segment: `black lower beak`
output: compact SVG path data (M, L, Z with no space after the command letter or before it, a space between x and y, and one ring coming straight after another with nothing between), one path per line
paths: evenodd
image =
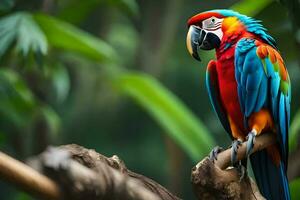
M208 32L201 28L194 25L190 26L187 37L187 47L190 54L196 59L200 61L201 61L200 56L199 58L198 50L201 49L206 50L210 50L219 47L221 41L220 40L218 36L211 32Z

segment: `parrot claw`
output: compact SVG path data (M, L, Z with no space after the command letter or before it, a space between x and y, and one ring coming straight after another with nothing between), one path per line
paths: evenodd
M213 148L209 155L209 158L213 163L216 159L217 161L217 155L224 150L222 149L224 148L217 146Z
M234 166L237 161L237 152L239 147L242 143L242 141L238 139L239 140L234 140L232 144L231 151L231 165Z
M256 135L256 131L254 130L252 130L248 135L246 139L247 139L247 142L246 147L247 145L246 152L246 157L249 157L253 148L255 140Z

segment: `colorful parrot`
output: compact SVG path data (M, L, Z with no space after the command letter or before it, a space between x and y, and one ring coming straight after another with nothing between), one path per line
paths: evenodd
M274 39L268 34L266 30L259 21L231 10L212 10L195 15L188 20L187 48L189 52L195 59L200 60L198 49L207 50L216 49L216 60L211 60L207 66L206 79L206 83L209 96L214 109L223 126L233 140L232 147L232 164L236 163L237 157L236 155L238 147L243 141L247 141L247 157L250 156L250 160L257 184L263 196L269 200L286 200L290 199L289 187L286 173L288 162L288 138L290 115L291 89L289 76L283 60L279 53ZM264 150L251 154L251 152L256 136L266 132L272 132L276 138L277 144L269 147ZM213 155L219 151L219 149L215 149Z

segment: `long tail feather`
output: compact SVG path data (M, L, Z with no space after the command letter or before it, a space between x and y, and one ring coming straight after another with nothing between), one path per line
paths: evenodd
M252 168L254 173L257 184L263 196L268 200L290 200L290 196L288 182L285 170L285 166L281 161L280 166L276 166L268 155L266 150L262 150L264 151L257 152L250 156Z

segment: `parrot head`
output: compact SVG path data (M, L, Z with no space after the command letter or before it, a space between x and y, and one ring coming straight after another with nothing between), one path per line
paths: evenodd
M266 29L261 25L259 21L247 16L234 11L225 9L219 10L213 10L200 13L192 17L188 21L188 30L186 42L189 53L197 60L201 61L198 53L199 49L206 50L219 49L222 45L222 48L227 48L233 45L242 37L246 35L254 35L256 36L270 45L276 48L276 45L274 40L271 36L266 33Z

